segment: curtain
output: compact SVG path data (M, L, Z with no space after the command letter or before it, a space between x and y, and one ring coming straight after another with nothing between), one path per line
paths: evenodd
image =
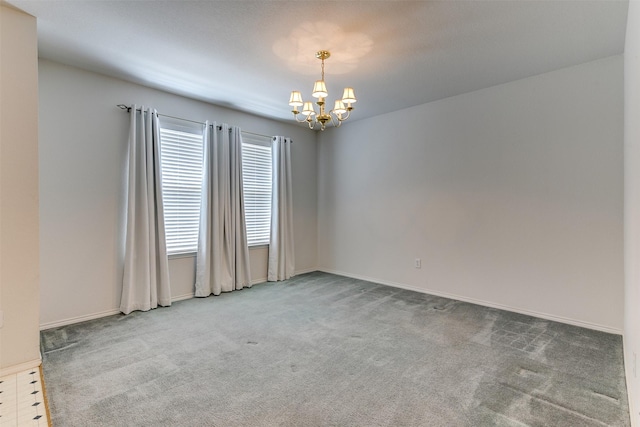
M204 297L240 289L251 286L248 245L244 215L244 203L242 183L242 140L240 128L226 125L211 125L207 122L204 145L203 179L196 272L195 296Z
M157 112L150 108L141 107L139 112L134 104L130 110L130 120L127 196L127 210L123 284L120 309L125 315L135 310L146 311L160 306L171 306L170 286L164 222L161 167L160 168L159 125Z
M291 139L279 136L275 136L272 143L272 155L273 161L272 174L272 200L271 233L269 249L267 280L271 281L286 280L294 275L295 266L294 251L293 228L292 183L291 158Z

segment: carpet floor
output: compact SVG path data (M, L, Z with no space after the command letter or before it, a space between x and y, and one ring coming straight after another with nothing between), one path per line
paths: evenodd
M215 297L180 301L167 308L109 317L43 331L41 335L44 371L53 427L92 426L432 426L629 426L629 417L620 336L316 271L279 283L269 283Z

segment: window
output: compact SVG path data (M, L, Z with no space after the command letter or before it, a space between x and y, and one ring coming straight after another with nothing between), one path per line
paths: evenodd
M243 133L242 154L243 180L243 186L245 209L245 219L247 231L248 246L268 245L270 240L271 206L272 167L271 146L271 139L267 137L260 137Z
M168 255L197 252L203 165L203 126L186 122L161 119L160 134L161 160L166 242Z
M192 253L197 251L203 167L203 129L201 125L165 118L161 118L160 135L161 161L166 241L168 255ZM272 163L271 154L271 139L243 133L242 156L245 217L249 246L268 245L270 240Z

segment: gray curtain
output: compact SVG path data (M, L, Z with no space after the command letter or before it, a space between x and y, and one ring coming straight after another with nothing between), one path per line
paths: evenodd
M195 295L202 298L251 286L248 245L244 215L244 202L242 184L242 140L240 128L227 125L210 125L207 121L207 130L205 134L203 179L196 272Z
M295 268L293 222L291 151L292 139L279 136L275 136L272 143L272 201L271 232L269 248L268 269L267 280L271 281L286 280L294 275Z
M123 284L120 311L127 314L135 310L149 310L160 306L171 306L171 297L164 222L163 202L162 198L159 135L160 130L157 112L153 109L141 107L139 111L134 104L130 110L130 121L127 196L127 216Z

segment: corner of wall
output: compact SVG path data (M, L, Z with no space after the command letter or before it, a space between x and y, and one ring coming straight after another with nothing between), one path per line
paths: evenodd
M624 326L623 339L625 370L631 425L640 427L640 407L637 403L640 396L640 387L637 372L637 355L640 350L640 308L638 303L640 296L640 131L640 122L636 119L640 113L640 2L630 0L629 5L625 44L624 61L624 221L624 259L625 287Z
M39 247L38 168L38 128L33 124L38 122L38 80L36 19L18 10L0 5L0 48L2 55L2 73L0 77L0 149L2 153L0 160L0 246L0 309L3 319L0 331L0 373L8 372L27 366L23 369L39 365Z

